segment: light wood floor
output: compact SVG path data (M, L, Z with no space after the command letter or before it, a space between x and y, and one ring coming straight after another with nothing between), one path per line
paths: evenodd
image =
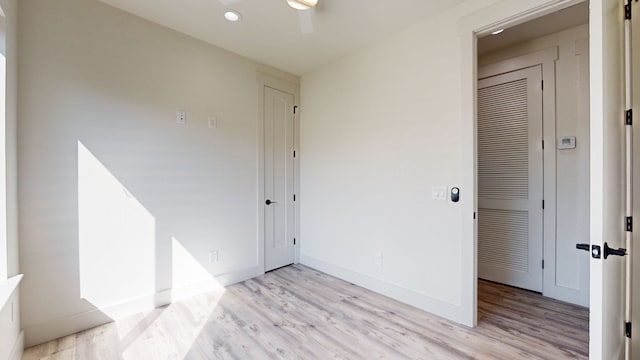
M297 264L227 288L223 294L206 294L27 349L23 359L301 359L487 359L586 359L588 351L588 309L544 298L538 294L483 281L479 282L479 326L473 329L456 324L306 267Z

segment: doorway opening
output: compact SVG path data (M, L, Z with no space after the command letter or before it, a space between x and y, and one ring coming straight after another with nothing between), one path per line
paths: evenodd
M496 29L490 34L477 40L477 119L476 123L477 223L478 327L507 313L514 311L520 314L516 322L525 336L528 325L546 329L548 340L581 356L588 356L589 254L576 248L576 244L589 244L590 147L589 96L589 4L583 2L506 29ZM540 307L548 310L562 308L567 317L559 322L557 317L540 319Z

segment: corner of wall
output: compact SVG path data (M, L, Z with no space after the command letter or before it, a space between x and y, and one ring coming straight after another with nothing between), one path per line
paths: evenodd
M98 326L141 312L151 310L158 307L165 306L177 301L208 292L215 291L222 287L238 283L263 274L263 267L256 266L223 274L210 281L202 281L176 288L169 289L135 299L130 300L101 309L95 309L82 313L43 322L24 328L22 341L22 348L36 345Z
M461 306L454 304L387 282L362 273L303 254L300 259L301 264L357 285L428 312L462 324L467 324Z
M21 331L16 341L9 357L9 360L19 360L21 359L24 352L24 331Z

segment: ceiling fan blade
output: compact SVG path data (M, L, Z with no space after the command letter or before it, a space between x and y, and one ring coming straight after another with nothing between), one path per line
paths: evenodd
M301 33L306 34L310 34L314 33L314 26L313 21L314 9L312 8L313 9L303 10L299 10L300 29Z
M242 2L245 0L217 0L224 6L229 6L237 4Z

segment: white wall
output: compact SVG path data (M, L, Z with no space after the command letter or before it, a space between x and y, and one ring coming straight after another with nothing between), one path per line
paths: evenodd
M552 139L548 139L551 147L556 148L556 164L555 169L544 168L556 173L556 199L547 199L547 204L557 203L556 224L545 224L545 226L555 226L553 239L546 239L544 244L550 244L549 249L545 249L545 254L553 255L553 258L545 258L546 265L544 289L545 295L582 305L587 306L589 298L589 253L575 249L576 243L589 243L589 145L588 60L588 50L581 54L576 54L576 44L581 41L588 45L589 28L587 24L522 43L484 55L479 59L479 67L557 46L559 55L555 67L556 81L556 118L555 129L557 136L577 136L577 149L565 150L558 150ZM581 72L585 72L586 78L581 77Z
M468 324L474 324L474 289L473 192L472 163L473 159L472 114L461 112L468 93L466 81L471 68L463 68L466 56L473 56L468 39L475 26L483 27L550 2L529 0L525 1L468 1L452 9L303 76L302 81L301 156L301 262L384 293L445 317ZM461 186L461 202L431 200L431 186ZM384 257L381 268L375 264L379 253Z
M296 82L297 78L284 74L125 13L97 1L71 0L48 1L24 0L20 2L19 132L20 267L25 276L22 288L22 319L28 346L109 321L113 317L163 303L184 294L248 278L261 273L257 240L257 69ZM187 110L187 125L176 124L176 110ZM218 129L207 128L207 115L218 116ZM210 250L218 250L219 262L209 263Z

